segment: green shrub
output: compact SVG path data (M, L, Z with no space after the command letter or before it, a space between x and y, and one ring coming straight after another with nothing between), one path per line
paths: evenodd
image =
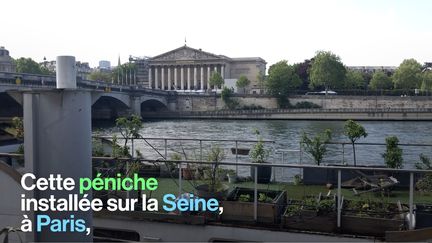
M399 139L395 136L391 136L386 138L386 152L382 155L385 161L385 163L388 168L401 169L403 166L403 162L402 153L403 155L402 149L398 147Z

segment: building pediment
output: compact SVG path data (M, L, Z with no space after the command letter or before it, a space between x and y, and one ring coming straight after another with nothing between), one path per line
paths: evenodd
M212 60L225 59L225 57L206 52L197 49L191 48L187 46L186 46L181 47L176 49L151 58L151 61L166 61L187 60Z

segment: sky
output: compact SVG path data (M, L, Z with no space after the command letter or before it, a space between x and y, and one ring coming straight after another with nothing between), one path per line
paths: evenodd
M422 0L287 0L123 0L116 1L107 0L2 0L0 4L0 45L9 50L12 58L30 57L39 62L45 57L49 60L54 60L59 55L74 55L78 61L89 62L92 67L98 66L98 60L110 60L112 65L117 65L119 56L123 64L130 55L138 57L145 56L155 56L182 46L186 43L190 47L231 57L260 57L266 60L269 66L277 61L286 60L292 64L311 58L319 50L331 51L339 56L344 64L350 66L398 66L404 59L413 58L422 63L432 61L432 1Z

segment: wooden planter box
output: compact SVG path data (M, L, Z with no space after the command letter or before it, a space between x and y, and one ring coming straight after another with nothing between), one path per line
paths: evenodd
M337 214L334 207L331 211L315 210L315 208L307 208L307 206L302 206L304 201L296 200L290 200L284 212L282 220L282 224L285 228L294 229L305 231L325 232L330 233L335 232L337 228ZM301 206L302 208L297 212L293 215L291 211L292 207L297 207Z
M383 237L386 231L398 231L404 228L404 219L391 219L370 217L349 215L341 215L341 227L343 232L362 235L379 236Z
M362 235L377 236L381 237L385 236L385 231L399 231L405 229L405 220L406 213L397 211L397 204L384 204L393 206L395 211L391 212L387 217L381 216L380 217L379 213L374 214L374 212L368 211L367 213L358 211L359 212L347 210L345 202L344 201L343 211L341 217L341 229L343 232Z
M242 188L236 187L228 196L226 201L222 201L221 204L225 210L221 216L222 221L233 221L254 222L254 189L246 188ZM283 212L284 207L286 203L286 191L258 190L258 194L263 193L272 198L272 202L258 202L257 209L257 222L262 223L266 223L275 224L280 223L280 217ZM246 194L250 195L251 202L238 201L239 196Z
M309 210L301 210L299 214L297 215L288 216L287 212L286 210L283 216L282 221L283 226L290 229L295 229L305 231L325 232L330 233L335 232L337 227L337 216L336 212L331 212L323 214L319 214L317 211Z

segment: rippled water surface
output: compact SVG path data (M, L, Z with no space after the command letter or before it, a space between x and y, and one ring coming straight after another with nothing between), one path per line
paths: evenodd
M296 163L300 162L299 143L302 131L312 135L327 129L332 129L333 141L340 142L349 142L343 133L343 121L258 121L236 120L165 120L155 121L143 121L143 127L141 134L146 137L185 138L208 139L256 140L254 129L258 129L265 140L272 140L276 142L267 144L268 149L271 149L270 161L276 163ZM387 122L366 121L360 122L366 129L368 136L359 140L359 142L385 143L385 137L393 135L398 136L400 143L413 144L432 144L432 122ZM381 154L385 152L385 146L376 146L356 145L357 163L365 165L376 164L383 165L384 161ZM167 141L167 156L177 153L186 154L189 159L197 159L201 157L199 141ZM349 165L353 163L351 146L346 145L342 153L342 145L329 145L329 150L324 159L324 163L342 163L342 156ZM418 159L420 152L432 156L432 147L402 147L404 155L405 168L413 168ZM235 161L235 155L231 154L230 148L235 147L235 142L202 142L202 155L204 159L210 146L216 144L224 148L226 159ZM143 141L136 141L133 145L141 151L146 158L160 158L160 156ZM115 130L113 124L95 124L95 127L107 135L118 134ZM165 153L164 140L148 140L163 156ZM278 177L291 177L294 172L279 172ZM307 155L302 155L302 163L314 163ZM238 148L250 148L254 143L239 143ZM237 161L250 161L249 156L239 156ZM248 168L240 168L241 173L247 173ZM295 150L286 152L282 155L282 150Z

